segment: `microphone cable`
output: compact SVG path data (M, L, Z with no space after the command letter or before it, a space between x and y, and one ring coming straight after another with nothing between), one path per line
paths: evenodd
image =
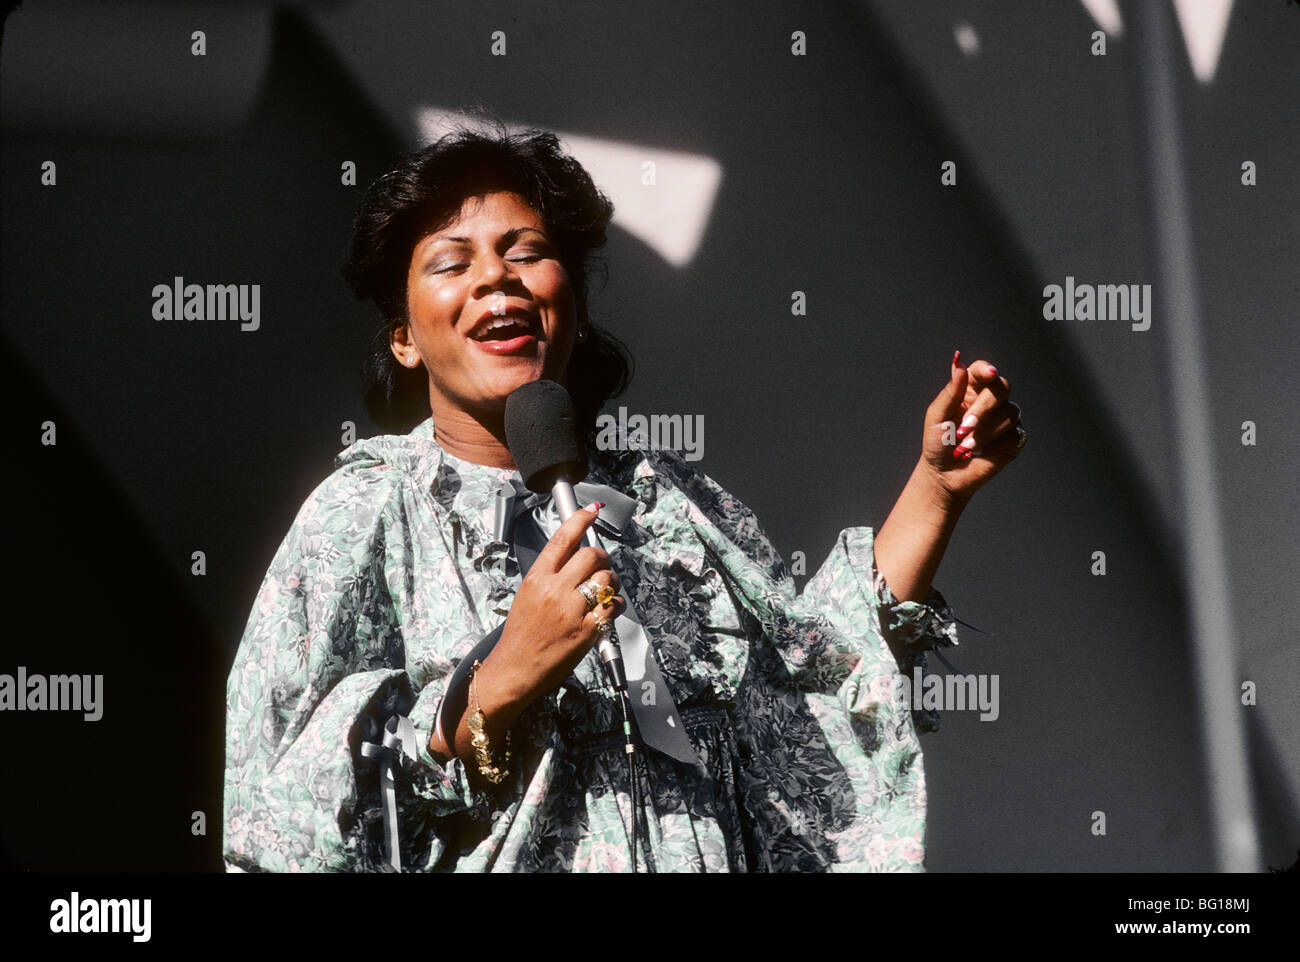
M624 752L628 781L628 793L630 809L630 861L633 874L637 872L638 830L638 814L640 807L639 781L637 777L637 747L640 742L639 735L636 729L620 653L616 661L602 661L606 671L606 676L614 692L621 711L624 740ZM612 629L605 640L614 651L619 652L616 632Z
M624 752L628 776L630 815L630 843L631 869L634 875L637 871L639 788L637 774L635 738L632 717L627 689L625 686L619 694L619 701L622 712L625 741Z

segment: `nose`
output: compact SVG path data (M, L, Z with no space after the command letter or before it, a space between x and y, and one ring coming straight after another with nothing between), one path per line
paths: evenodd
M474 295L480 298L491 294L507 282L518 280L509 261L492 251L479 257L476 263L475 286Z

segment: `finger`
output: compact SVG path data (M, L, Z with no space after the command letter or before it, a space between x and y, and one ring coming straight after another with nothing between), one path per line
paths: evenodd
M607 585L617 593L621 591L621 583L617 574L609 567L595 571L587 580L599 585Z
M991 391L1004 401L1009 393L1009 382L997 373L998 369L988 362L980 360L973 363L969 369L968 385L965 400L967 408L982 392Z
M613 621L626 610L627 602L622 596L616 596L610 601L588 612L594 626L596 620L600 618L608 618Z
M616 592L606 600L598 603L593 606L581 589L584 584L594 584L598 583L594 577L578 585L573 593L577 600L575 604L576 618L581 619L589 615L595 618L607 617L612 620L622 613L627 607L626 599Z
M602 503L596 502L577 511L558 528L538 555L533 567L541 563L543 571L556 572L561 570L583 544L586 532L595 521Z
M610 569L610 561L608 553L602 548L596 548L586 545L576 550L557 574L562 582L576 586L590 579L598 572Z
M612 622L627 609L627 600L620 595L615 595L609 600L598 605L594 608L589 608L583 598L583 614L579 617L586 618L585 624L590 628L595 630L598 619L607 618Z
M984 459L999 463L1006 463L1018 457L1024 447L1020 445L1020 434L1015 427L1011 427L980 448L968 460Z
M980 365L978 376L972 373L967 394L967 404L956 434L960 438L964 438L972 431L977 423L991 410L1007 400L1009 396L1009 384L1005 378L996 376L996 368L982 361L978 361L971 369L973 373L976 369L976 365Z
M999 377L997 368L989 362L982 360L975 360L968 368L971 384L978 390L998 382L1005 382L1005 379Z
M931 405L931 410L938 417L932 417L931 422L936 420L953 419L960 416L963 400L967 391L968 381L967 369L960 361L960 351L955 351L950 365L949 380Z
M609 568L605 568L594 572L589 576L581 581L576 586L580 593L583 585L590 585L597 589L608 587L616 596L622 592L621 584L616 573ZM567 577L563 571L556 577L563 578Z
M1020 422L1020 407L1012 401L1006 401L981 414L972 430L968 432L962 442L955 447L954 454L959 456L965 452L979 449L999 436L1004 432L1013 428Z

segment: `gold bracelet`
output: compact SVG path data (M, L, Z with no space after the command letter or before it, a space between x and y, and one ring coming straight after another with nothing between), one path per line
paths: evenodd
M476 685L477 671L483 666L476 660L471 668L469 694L470 710L466 719L467 726L471 734L471 739L478 771L492 784L498 784L505 779L509 772L510 752L510 732L506 732L504 757L501 768L496 767L489 745L489 741L485 728L486 719L478 704Z

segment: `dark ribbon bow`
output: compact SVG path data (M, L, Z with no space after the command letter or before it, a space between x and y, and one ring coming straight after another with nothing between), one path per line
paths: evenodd
M544 545L546 540L535 524L518 524L520 517L537 509L548 510L552 499L550 495L530 492L518 479L509 479L498 488L494 507L494 537L497 541L514 544L516 559L525 575ZM635 500L606 485L581 482L573 486L578 505L583 507L596 502L603 502L595 525L599 532L615 538L619 538L630 521L637 505Z

